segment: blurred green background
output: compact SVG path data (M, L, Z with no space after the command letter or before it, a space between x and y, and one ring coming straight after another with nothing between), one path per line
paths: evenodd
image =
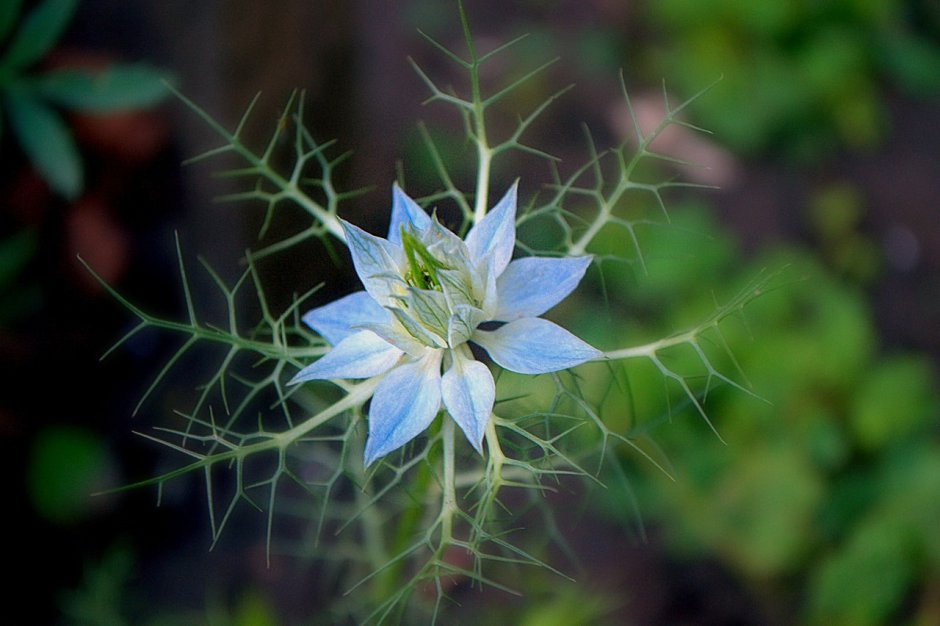
M798 0L480 1L466 4L481 49L527 32L531 36L496 70L512 76L559 54L563 59L506 102L506 112L526 112L568 82L577 84L524 139L576 166L585 160L582 120L602 147L625 140L627 113L616 81L621 68L643 124L662 114L663 86L674 104L723 76L689 111L688 120L714 133L672 132L658 143L660 150L710 167L680 171L684 178L720 189L666 197L673 223L640 233L648 271L604 265L605 303L597 272L578 298L584 336L594 336L599 309L620 334L607 349L653 339L687 327L762 271L781 271L776 287L722 326L746 384L761 400L727 387L711 390L705 405L725 445L646 363L630 363L623 373L630 389L605 407L608 417L647 429L674 481L624 449L627 485L589 492L588 506L560 514L557 524L579 559L562 561L578 583L527 571L532 591L524 601L458 589L466 620L527 624L940 624L940 164L940 5L929 0ZM211 554L199 480L169 486L158 509L151 493L88 499L88 493L157 473L174 461L130 433L153 426L200 363L186 364L165 395L132 421L130 415L161 358L173 348L158 337L143 338L99 365L96 359L131 322L74 262L79 253L123 293L156 312L181 311L170 233L179 228L185 246L233 275L240 252L252 244L259 214L212 204L212 195L230 190L206 168L179 169L180 160L213 145L210 135L176 103L154 105L143 82L137 108L85 113L51 101L83 164L83 188L58 194L53 180L32 170L28 150L1 125L0 356L5 392L0 399L0 444L14 480L6 519L20 586L44 593L45 602L13 607L24 623L151 624L329 624L322 612L332 592L311 565L284 558L265 568L260 520L247 515ZM460 42L453 5L435 0L224 2L83 0L47 55L22 68L28 78L64 67L102 67L144 61L175 74L182 90L230 125L255 92L264 91L255 138L264 137L292 88L306 88L312 132L356 151L337 184L376 187L353 206L355 222L377 226L398 161L412 186L434 179L414 121L427 120L445 156L467 153L452 111L420 106L426 91L405 60L411 55L427 72L446 77L454 69L419 39L418 27L458 50ZM543 163L520 155L502 163L496 188L520 176L527 196L549 178ZM318 279L301 249L276 284L282 299ZM0 86L9 91L10 73L0 72ZM23 15L46 3L23 2ZM579 485L565 497L584 498Z

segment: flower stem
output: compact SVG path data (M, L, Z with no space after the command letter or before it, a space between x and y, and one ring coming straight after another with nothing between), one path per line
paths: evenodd
M617 360L644 357L652 357L659 351L673 346L688 343L694 340L696 335L696 331L690 331L638 346L605 352L602 356L594 360Z
M497 472L502 465L506 458L499 444L494 418L492 414L486 425L486 434L485 438L490 458L490 462L496 468Z
M478 169L478 176L475 199L474 216L474 223L479 223L486 214L487 210L490 172L492 159L492 152L486 142L482 109L479 116L479 121L475 124L478 128L477 141L478 156L479 160Z
M473 222L478 224L483 218L487 211L491 166L493 155L493 151L488 143L485 120L486 103L482 100L479 69L480 63L475 52L467 18L461 2L458 1L461 24L463 29L469 57L469 70L472 110L469 122L472 126L471 135L477 147L478 162L477 183L476 187Z
M443 453L443 490L441 518L442 524L441 547L449 543L452 537L452 523L453 513L457 508L455 481L455 459L454 420L445 416L442 427Z
M590 225L587 230L582 233L578 240L569 250L569 256L580 256L584 254L588 245L592 242L602 228L608 224L611 218L614 208L624 194L630 187L627 177L628 175L622 175L621 181L602 204L598 214Z

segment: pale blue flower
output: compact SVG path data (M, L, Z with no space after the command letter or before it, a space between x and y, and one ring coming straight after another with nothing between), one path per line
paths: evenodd
M327 354L298 373L291 383L320 379L360 379L382 376L375 390L369 414L369 434L364 456L366 465L399 448L425 430L443 406L479 453L495 399L495 383L488 367L473 358L467 342L481 346L498 366L522 374L540 374L568 368L600 357L600 352L556 324L538 317L566 297L578 285L590 263L590 257L556 258L527 257L511 261L515 242L516 186L511 187L497 205L461 239L425 212L395 184L388 239L378 238L342 220L342 224L356 270L365 289L308 312L302 320L334 346ZM483 322L505 322L491 330L480 329Z

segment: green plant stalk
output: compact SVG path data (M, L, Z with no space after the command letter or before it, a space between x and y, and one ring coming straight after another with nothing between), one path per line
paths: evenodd
M309 433L346 411L362 406L373 394L382 377L375 377L353 386L345 386L350 391L347 395L335 403L293 427L280 433L272 434L265 433L266 438L255 443L238 445L228 444L230 449L207 456L200 456L187 449L178 447L144 433L144 437L175 448L191 456L199 456L197 461L159 476L104 492L108 493L126 491L138 487L159 484L192 471L210 467L215 463L231 462L235 465L239 465L250 456L272 450L283 451Z
M486 132L485 113L486 105L483 100L481 92L479 71L480 63L476 55L468 22L461 2L458 2L461 22L470 59L469 64L469 73L471 89L471 116L473 128L473 138L477 148L478 166L473 218L474 223L479 223L487 213L489 187L492 162L494 152L489 146Z
M279 190L271 199L292 201L302 208L324 227L331 234L345 244L345 234L339 220L331 211L327 210L300 189L301 177L301 168L295 167L289 179L275 171L268 162L277 141L272 141L262 156L258 155L241 141L240 134L253 108L257 98L251 104L239 123L234 133L229 131L191 100L170 86L172 92L225 141L226 145L206 152L187 161L191 163L220 154L233 151L252 166L246 171L264 177ZM247 172L237 169L234 173L240 175ZM280 135L280 125L274 139ZM251 197L254 192L249 192L247 197ZM295 141L299 144L301 136ZM293 104L289 102L288 109Z
M455 487L455 452L454 429L455 423L453 419L444 419L442 427L443 451L443 490L441 517L442 522L441 537L441 545L444 546L450 543L453 538L453 516L458 508Z
M398 560L386 568L385 566L389 561L385 558L382 562L375 564L374 569L380 573L374 578L373 593L374 598L378 603L389 597L400 583L402 570L405 564L404 560ZM421 517L422 508L416 504L409 507L402 513L396 526L391 543L391 554L397 554L405 550ZM432 474L428 463L422 463L417 468L412 483L416 493L421 493L427 490Z
M388 560L382 529L382 523L375 508L368 505L372 495L371 483L368 479L366 467L357 460L362 457L364 446L364 437L356 437L356 444L353 456L356 460L350 464L362 489L355 490L355 497L358 508L361 512L363 540L370 567L374 570L381 568Z

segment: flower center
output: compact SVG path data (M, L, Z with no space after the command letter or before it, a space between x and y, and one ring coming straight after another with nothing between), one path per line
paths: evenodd
M401 231L401 241L408 265L408 269L404 276L405 283L420 289L442 291L441 284L437 274L438 270L449 269L446 265L442 263L433 256L419 239L408 229L402 226Z

